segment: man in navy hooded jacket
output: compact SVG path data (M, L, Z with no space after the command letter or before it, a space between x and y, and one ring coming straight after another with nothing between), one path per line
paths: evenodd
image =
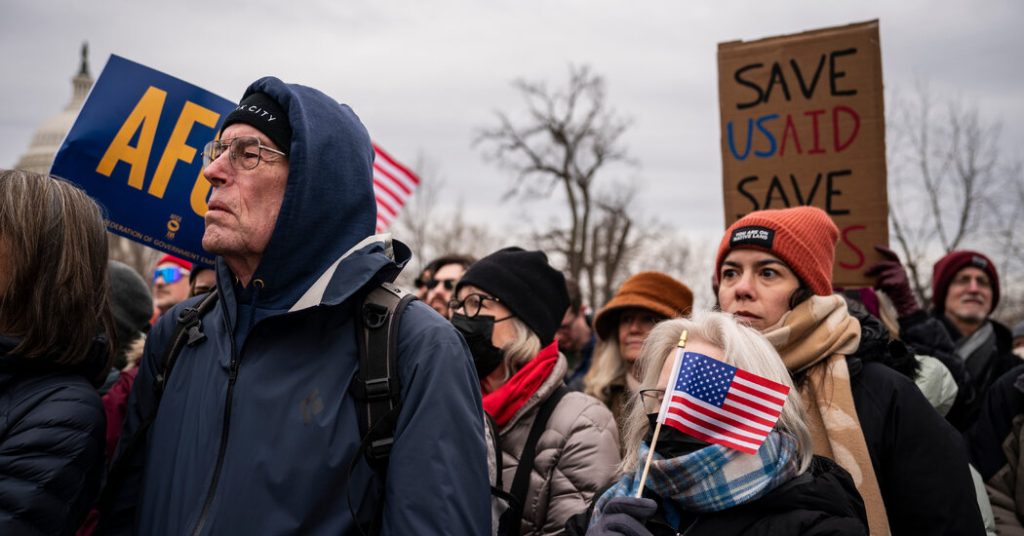
M371 236L377 220L371 174L374 154L368 133L352 110L318 91L268 77L251 84L237 109L226 117L220 140L207 145L205 175L212 184L203 248L218 255L216 270L220 301L201 321L206 340L181 352L165 390L144 449L104 522L111 533L131 527L138 534L357 534L356 521L365 522L377 512L380 482L361 454L357 404L349 389L358 368L356 307L360 292L395 278L410 256L408 248L384 235ZM467 347L449 323L418 301L404 311L399 333L398 363L402 402L384 485L382 534L489 534L490 504L479 386ZM182 308L196 305L195 298L178 305L153 328L130 401L123 437L131 437L153 408L156 371Z

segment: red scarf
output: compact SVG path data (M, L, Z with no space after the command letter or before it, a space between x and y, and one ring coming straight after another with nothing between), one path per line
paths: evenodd
M498 426L502 427L509 422L516 413L533 395L536 391L550 375L556 364L559 356L557 342L552 342L549 346L544 348L520 370L495 391L483 395L483 408L495 421Z

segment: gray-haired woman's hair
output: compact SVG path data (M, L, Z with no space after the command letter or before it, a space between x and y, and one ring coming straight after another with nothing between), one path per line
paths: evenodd
M696 313L689 319L681 318L661 322L649 334L642 348L638 361L641 368L642 388L655 388L667 358L674 357L682 331L687 329L689 341L699 339L722 348L726 363L788 386L791 390L775 429L791 435L796 439L800 474L807 470L813 455L813 447L800 397L778 353L762 335L753 329L739 324L728 314L717 312ZM622 436L625 453L619 470L624 474L632 472L636 469L640 444L649 427L645 409L636 395L629 406Z
M81 190L69 183L49 176L17 170L0 170L0 247L3 251L0 264L6 271L6 288L0 289L0 330L21 340L12 352L24 358L49 360L59 364L74 366L87 358L98 335L106 335L108 357L113 354L114 334L107 269L108 246L104 222L99 206Z

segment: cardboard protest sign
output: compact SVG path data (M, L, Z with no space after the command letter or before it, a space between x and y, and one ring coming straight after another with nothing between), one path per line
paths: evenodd
M210 185L201 174L203 145L216 137L221 120L236 107L234 103L173 77L112 54L93 87L76 121L56 154L51 173L76 183L105 208L108 231L194 262L213 264L213 256L203 250L201 244Z
M718 54L725 217L727 226L751 211L805 205L819 206L833 218L840 231L833 277L836 286L860 286L872 284L861 272L878 258L873 245L888 245L888 214L883 91L878 21L869 22L747 42L739 41L718 44Z

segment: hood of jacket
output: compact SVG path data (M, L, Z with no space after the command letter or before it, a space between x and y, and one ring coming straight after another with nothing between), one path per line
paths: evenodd
M251 84L242 99L255 92L265 93L277 102L287 114L292 133L288 156L289 168L286 189L274 230L251 281L260 281L233 294L234 278L220 257L217 262L218 284L226 301L244 303L259 309L280 311L290 309L315 281L342 256L374 232L377 217L372 175L374 152L367 130L350 107L313 88L294 84L286 84L274 77L264 77Z
M916 359L912 351L901 341L892 339L890 333L881 320L870 314L860 302L846 298L849 313L861 324L861 339L857 350L848 356L851 376L859 372L861 366L860 362L879 362L893 369L912 380L916 378L921 364Z

